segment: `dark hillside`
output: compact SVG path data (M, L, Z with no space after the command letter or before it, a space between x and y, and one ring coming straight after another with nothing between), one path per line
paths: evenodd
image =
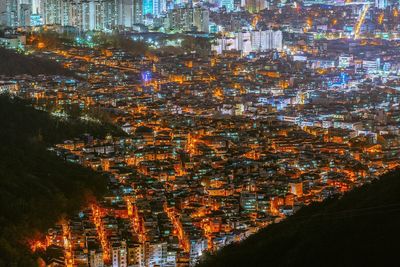
M77 137L86 132L92 133L96 136L103 136L110 132L119 132L110 126L84 123L79 121L61 122L50 117L48 113L36 110L29 106L22 100L11 100L5 96L0 96L0 230L0 266L27 266L37 266L31 254L26 245L27 241L31 240L51 226L64 214L70 214L74 212L90 198L101 195L106 189L107 179L97 173L77 165L69 164L47 150L48 146L53 143L62 141L68 138Z
M228 246L215 255L206 257L199 266L217 267L224 266L228 267L243 266L397 266L400 235L400 169L385 175L379 180L352 191L339 199L332 199L304 208L294 215L281 223L272 225L256 234L239 244Z
M10 50L0 47L0 75L11 76L23 74L35 75L44 74L48 75L52 75L75 76L72 72L64 68L56 62L33 56L22 55Z

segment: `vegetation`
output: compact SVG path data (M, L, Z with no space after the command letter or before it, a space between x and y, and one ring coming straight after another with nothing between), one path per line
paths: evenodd
M19 54L14 51L8 50L4 48L0 47L0 74L2 75L11 76L24 74L35 75L43 74L52 75L75 76L72 72L64 68L59 64L53 61L38 57Z
M101 48L117 48L122 49L134 56L143 56L149 52L148 45L143 41L135 41L128 37L123 35L115 34L95 33L92 38L93 38L93 42Z
M77 121L60 121L51 117L48 113L36 110L29 106L24 101L17 99L11 99L3 95L0 99L0 230L0 266L22 266L27 267L36 265L34 258L27 246L28 242L44 232L63 216L73 213L87 201L104 193L106 189L107 179L97 173L77 165L69 164L46 149L51 144L89 132L99 137L104 136L109 132L119 132L111 127Z
M94 47L102 49L107 49L114 48L121 49L134 56L140 56L158 54L177 54L190 53L192 50L203 56L208 56L210 48L210 43L208 38L190 36L182 34L173 34L164 36L160 41L160 44L168 40L181 40L181 47L164 46L158 47L155 49L143 40L133 40L131 36L127 35L123 35L116 33L107 33L95 31L89 32L85 34L67 33L60 34L52 31L44 31L46 32L35 33L28 36L28 44L41 49L63 49L67 46L78 46L82 48L90 49Z
M33 33L29 33L28 35L27 42L30 46L31 45L40 49L56 49L63 48L65 44L66 45L71 45L74 43L75 39L75 34L69 32L65 32L61 34L54 31L41 31L43 32Z
M379 180L349 192L341 198L330 199L326 201L303 208L297 213L283 222L269 226L241 243L228 246L214 255L206 255L199 265L200 267L241 266L390 266L397 262L398 242L400 238L400 231L398 227L400 223L400 169L385 175Z
M31 34L28 39L28 43L33 46L40 49L63 49L67 46L79 46L82 48L90 48L97 47L102 49L115 48L122 49L134 56L143 56L149 51L148 46L144 41L135 41L128 37L118 34L112 34L101 32L89 32L84 35L73 33L66 33L60 34L53 31L46 31L38 33Z

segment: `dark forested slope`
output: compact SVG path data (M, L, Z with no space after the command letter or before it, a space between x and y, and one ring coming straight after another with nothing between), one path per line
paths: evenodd
M40 58L34 56L30 56L19 54L11 50L0 47L0 75L10 76L24 74L34 75L45 74L50 75L54 75L75 76L72 72L64 68L59 64L53 61Z
M16 99L12 100L5 96L0 96L0 235L0 266L36 266L35 261L26 246L27 242L52 225L64 214L69 214L75 211L91 197L102 194L106 188L106 179L97 173L77 165L68 164L50 152L46 150L49 145L73 137L77 137L84 133L89 132L97 136L103 136L114 129L107 127L85 123L76 120L68 122L62 122L50 117L48 113L36 110L29 106L24 101Z
M398 170L385 175L379 180L352 191L339 199L332 199L304 208L294 215L283 222L269 226L241 243L229 246L212 256L205 256L200 266L214 267L257 266L395 266L399 265L398 257L400 234L400 171Z

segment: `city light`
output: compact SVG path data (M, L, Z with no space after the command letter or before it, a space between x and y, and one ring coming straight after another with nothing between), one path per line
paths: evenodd
M12 199L10 216L4 214L4 224L9 223L0 251L15 261L26 258L44 266L191 267L211 257L218 257L220 250L259 234L260 230L285 220L289 224L301 218L298 230L302 244L309 244L301 227L307 228L310 218L321 217L321 226L336 220L323 220L320 214L308 217L296 212L311 205L312 209L347 198L341 196L368 186L384 175L400 167L400 22L398 18L399 3L391 0L361 1L230 1L169 1L37 0L33 1L3 0L0 7L0 101L17 106L17 112L3 112L0 123L12 114L26 122L11 122L0 129L5 144L20 144L3 158L20 157L0 168L6 180L4 197ZM352 216L337 215L341 223ZM29 159L23 160L21 155L31 150ZM268 243L279 235L262 238ZM65 175L66 181L57 178L57 174ZM12 261L8 266L20 266Z

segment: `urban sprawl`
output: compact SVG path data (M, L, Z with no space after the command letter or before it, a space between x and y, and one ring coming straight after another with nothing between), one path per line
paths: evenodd
M46 247L54 266L128 267L157 266L163 267L194 266L206 252L211 253L231 243L240 241L270 224L279 222L305 205L339 195L378 178L382 174L400 165L400 55L398 2L383 0L355 2L323 0L319 1L219 0L206 2L151 0L6 0L0 2L0 22L4 27L0 42L2 47L56 61L74 73L75 77L52 75L0 77L0 92L27 99L37 109L46 110L59 120L69 120L73 109L84 120L99 124L103 123L92 111L98 111L127 134L120 136L108 136L103 139L94 138L90 133L48 148L66 161L82 165L104 174L110 180L106 196L48 230L46 240L37 240L31 247ZM98 34L111 35L117 33L133 42L147 46L148 50L141 55L116 47L101 47L96 44ZM59 35L74 35L73 42L53 48L40 39L41 33L50 31Z

